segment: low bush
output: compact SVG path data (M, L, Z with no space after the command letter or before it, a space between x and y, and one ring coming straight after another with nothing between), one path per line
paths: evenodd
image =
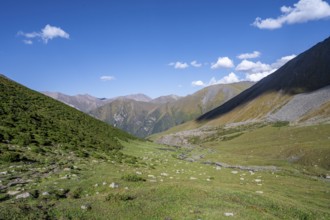
M125 175L121 177L121 179L129 182L143 182L147 180L135 174L127 174L129 175Z
M114 193L110 194L104 199L107 201L128 201L136 199L134 198L136 197L128 194L112 194Z

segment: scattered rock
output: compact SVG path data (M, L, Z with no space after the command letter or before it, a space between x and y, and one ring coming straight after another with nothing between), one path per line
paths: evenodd
M256 193L261 194L263 194L263 191L256 191Z
M190 180L196 180L198 178L192 177L190 177Z
M220 166L216 166L216 170L221 170L221 167Z
M237 174L239 172L237 171L231 171L232 174Z
M65 168L62 170L67 171L71 171L71 168Z
M14 195L16 195L21 192L19 191L8 191L7 194L13 196Z
M83 204L85 205L81 205L81 209L84 210L90 210L91 209L91 205L89 204Z
M102 185L106 185L108 183L104 182L103 181Z
M49 196L50 195L49 192L44 192L43 191L42 196Z
M224 213L224 215L228 217L229 216L234 216L234 213L228 212Z
M1 173L0 171L0 175L5 175L9 172L7 171L2 171Z
M241 177L240 180L243 181L244 181L244 178Z
M109 187L114 188L118 188L119 186L119 184L114 182L112 182L109 186Z
M28 198L32 195L31 194L27 192L25 193L20 194L15 197L17 199L23 199Z
M138 175L142 175L142 172L138 171L135 173Z
M66 175L60 178L61 179L69 179L70 177L70 175Z
M261 179L255 179L254 181L258 183L262 181Z
M168 176L168 174L166 173L161 173L161 176Z
M149 178L154 178L152 179L157 178L153 175L148 175Z

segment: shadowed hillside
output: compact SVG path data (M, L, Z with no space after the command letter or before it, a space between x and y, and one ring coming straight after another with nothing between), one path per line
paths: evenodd
M220 106L208 112L197 118L197 121L210 120L223 115L233 110L238 107L248 103L263 95L274 92L280 92L283 94L287 94L291 95L306 92L310 92L321 88L330 85L330 38L328 38L311 48L290 61L275 72L261 80L257 83L237 96Z

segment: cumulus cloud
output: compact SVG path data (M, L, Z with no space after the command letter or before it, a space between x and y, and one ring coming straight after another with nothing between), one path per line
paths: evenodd
M185 69L189 67L190 66L186 63L184 63L177 61L179 62L173 62L168 64L168 65L173 66L174 66L175 69Z
M22 41L25 42L23 43L30 45L34 44L33 43L33 41L31 40L26 39Z
M211 79L207 85L225 84L233 83L241 81L237 75L234 73L232 72L230 73L226 76L225 76L219 80L215 80L217 79L214 77Z
M214 77L211 78L209 82L210 83L205 83L202 81L201 80L195 81L192 82L192 86L199 86L204 87L219 84L226 84L233 83L241 81L237 75L235 73L231 72L226 76L218 80Z
M275 71L277 70L275 69L276 70L267 71L263 72L251 73L246 74L246 80L249 81L256 82L269 75Z
M17 34L23 36L28 39L23 40L24 43L31 44L33 43L32 39L37 39L42 40L46 45L50 39L51 40L55 38L60 38L69 39L69 34L59 27L52 26L48 24L39 32L33 32L27 33L20 31Z
M195 60L190 63L190 64L195 67L201 67L202 65L203 64L199 63Z
M296 57L296 55L292 54L294 55L285 56L279 59L275 62L271 64L266 64L259 61L255 62L247 60L243 60L241 63L236 66L236 71L244 72L246 75L245 81L246 80L255 82L260 80L265 77L274 72L290 60Z
M100 80L105 81L110 81L115 79L115 77L111 76L103 75L105 76L101 76L100 79Z
M255 51L252 53L247 53L241 54L236 57L239 59L251 59L259 57L261 54L259 51Z
M330 17L330 5L326 1L322 0L300 0L292 6L294 7L282 6L281 9L282 15L276 18L270 18L262 19L259 17L257 17L252 25L257 27L261 29L276 29L280 28L285 24L290 24L301 23Z
M241 63L236 66L236 70L238 71L247 72L252 72L252 73L268 71L271 69L271 66L268 64L261 63L260 61L255 62L244 59Z
M234 63L233 62L230 58L226 57L219 57L216 63L212 63L211 68L211 69L224 68L230 68L234 67Z
M293 55L285 56L279 59L274 63L271 65L273 69L274 68L278 69L279 68L292 59L296 57L296 55L292 54Z
M194 86L206 86L206 85L203 81L199 80L198 81L194 81L191 83L193 87Z

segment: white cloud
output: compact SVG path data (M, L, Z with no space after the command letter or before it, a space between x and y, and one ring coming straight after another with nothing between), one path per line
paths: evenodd
M274 68L278 69L279 68L292 59L296 57L296 55L292 54L293 55L285 56L279 59L274 63L271 65L273 69Z
M46 43L50 40L54 38L60 37L61 38L69 39L69 34L65 32L65 31L58 27L52 26L48 24L42 29L41 36L42 40Z
M110 81L115 79L116 78L112 76L108 76L104 75L105 76L101 76L100 79L100 80L105 81Z
M237 65L236 70L239 71L243 72L247 75L246 76L245 80L256 82L274 72L289 61L290 60L296 57L296 55L292 54L294 55L285 56L279 59L275 62L271 64L269 64L261 63L260 61L254 62L248 60L244 60L239 64Z
M202 81L200 80L197 81L193 81L192 84L191 82L192 86L203 86L203 87L207 85Z
M247 53L241 54L236 57L239 59L251 59L259 57L261 54L259 51L255 51L252 53Z
M248 72L256 73L257 72L263 72L271 70L271 68L269 64L265 64L260 62L261 61L253 62L248 60L244 60L239 64L237 65L236 69L237 71Z
M301 23L310 21L315 20L319 20L325 18L330 17L330 5L326 1L320 0L300 0L292 7L282 6L281 9L282 15L276 18L267 18L263 20L259 17L257 17L252 25L257 27L261 29L274 29L281 28L285 24L290 24Z
M219 80L216 84L226 84L233 83L241 81L240 80L236 74L232 72L230 73L226 76Z
M31 40L26 40L28 39L22 41L25 42L23 43L30 45L34 44L33 43L33 41Z
M204 87L219 84L226 84L233 83L241 81L235 73L231 72L226 76L220 79L221 80L216 80L216 78L214 77L211 78L209 82L210 83L205 83L202 81L201 80L195 81L192 82L192 86L200 86Z
M223 67L224 68L230 68L234 67L234 63L233 62L230 58L226 57L219 57L216 63L212 63L211 68L211 69L215 69Z
M195 67L201 67L202 65L203 64L199 63L195 60L190 63L190 64Z
M172 62L167 65L174 66L175 69L185 69L189 67L190 66L186 63L178 62Z
M42 32L37 32L25 33L21 31L18 32L18 35L21 35L27 38L28 39L23 40L24 43L28 42L32 42L28 44L33 44L32 39L37 38L37 39L41 39L46 45L50 39L59 38L69 39L69 34L67 33L59 27L52 26L48 24L40 31Z
M269 75L275 71L276 71L276 69L273 71L269 71L254 73L246 74L246 76L245 80L249 81L256 82Z

